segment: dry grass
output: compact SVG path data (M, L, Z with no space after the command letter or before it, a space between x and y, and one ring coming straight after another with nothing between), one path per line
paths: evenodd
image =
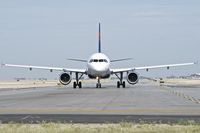
M124 123L114 124L63 124L53 123L33 124L1 124L0 127L0 133L199 133L200 131L200 125L196 124L183 125L177 124L171 124L173 125L167 124L138 124L130 123L122 122Z

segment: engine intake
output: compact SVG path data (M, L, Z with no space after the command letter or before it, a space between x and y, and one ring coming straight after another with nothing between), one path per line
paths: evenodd
M60 76L59 80L61 84L66 85L68 85L71 81L71 76L67 73L62 73Z
M132 73L128 73L127 78L128 83L133 85L137 83L139 79L139 77L137 73L131 72Z

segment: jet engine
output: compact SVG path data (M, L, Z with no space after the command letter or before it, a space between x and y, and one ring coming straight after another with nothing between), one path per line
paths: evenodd
M60 76L59 80L61 84L66 85L68 85L71 81L71 75L67 73L62 73Z
M127 79L128 83L133 85L137 83L139 79L139 77L137 73L133 72L129 73L128 72Z

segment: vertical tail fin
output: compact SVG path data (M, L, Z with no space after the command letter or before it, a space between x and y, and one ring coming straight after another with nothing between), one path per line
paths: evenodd
M98 40L98 53L101 53L101 26L99 22L99 27Z

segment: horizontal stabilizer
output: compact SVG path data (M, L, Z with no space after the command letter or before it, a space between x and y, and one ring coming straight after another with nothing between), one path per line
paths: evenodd
M128 60L132 60L134 58L125 58L121 59L112 60L109 62L115 62Z
M70 59L72 58L68 59L68 60L81 62L87 62L87 60L79 59Z

